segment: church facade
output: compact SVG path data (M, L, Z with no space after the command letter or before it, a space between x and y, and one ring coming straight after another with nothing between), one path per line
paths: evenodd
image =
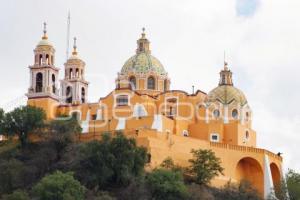
M236 183L244 179L250 181L265 198L273 189L274 185L279 184L282 176L282 157L267 150L256 147L256 133L252 128L252 111L243 92L234 86L232 74L226 62L220 72L219 84L208 93L197 91L191 94L184 91L170 89L171 81L164 67L157 58L153 56L150 50L150 43L144 31L137 41L137 48L135 54L126 61L115 80L116 88L106 96L93 103L87 101L89 83L85 78L86 67L84 62L79 56L75 40L72 54L64 65L64 79L59 81L58 77L61 70L55 65L55 48L49 41L45 28L44 35L34 50L34 64L29 66L30 76L30 86L27 93L28 105L39 107L44 109L49 120L62 116L75 116L80 121L82 128L81 141L88 141L101 138L101 134L108 132L115 133L121 130L126 136L136 138L138 145L145 146L151 156L150 167L157 167L166 157L171 157L177 165L187 166L190 158L192 149L212 149L220 159L224 168L224 173L213 180L211 184L215 186L222 186L229 181Z

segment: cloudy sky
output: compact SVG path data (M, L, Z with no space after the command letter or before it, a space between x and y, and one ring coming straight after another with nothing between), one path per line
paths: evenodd
M78 51L87 64L86 71L86 79L90 81L89 101L96 101L114 88L114 81L124 62L133 55L136 47L136 41L140 36L142 27L146 28L147 37L150 39L152 52L163 64L171 77L172 89L180 89L191 92L193 84L198 89L208 92L218 84L218 74L223 65L223 52L226 51L226 59L234 75L234 85L244 91L253 110L254 116L254 128L257 132L259 147L271 149L275 153L279 151L284 153L285 167L293 168L300 171L300 110L297 105L300 100L300 38L300 0L209 0L112 0L108 1L100 0L53 0L49 1L39 0L12 0L6 1L2 0L0 8L0 59L1 63L0 84L1 89L0 98L0 106L8 110L12 107L24 103L24 95L29 85L29 74L28 65L33 64L33 49L40 39L42 32L42 24L45 20L48 24L48 35L56 49L56 65L62 69L66 54L66 26L68 9L71 13L71 35L78 38Z

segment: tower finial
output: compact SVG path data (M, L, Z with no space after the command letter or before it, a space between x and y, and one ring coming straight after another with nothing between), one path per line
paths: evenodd
M76 43L77 39L75 36L73 39L74 41L73 46L73 50L72 55L77 55L77 44Z
M224 49L224 70L226 70L227 72L228 68L228 64L226 60L226 51Z
M43 35L42 39L48 39L47 32L47 24L45 21L43 24L43 31L44 35Z
M144 26L142 29L142 38L145 38L145 30L146 30Z

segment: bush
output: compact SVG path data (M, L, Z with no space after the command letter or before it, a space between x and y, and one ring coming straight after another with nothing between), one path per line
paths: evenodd
M146 179L147 183L148 184L153 198L157 200L179 200L186 199L188 195L187 190L187 189L184 184L182 175L180 172L176 171L172 171L164 169L155 169L150 173L148 174Z
M23 163L15 159L11 159L7 161L6 160L2 161L0 165L0 194L8 194L19 188L23 186L22 176L23 170Z
M219 189L215 189L214 193L215 199L216 200L222 200L226 199L235 200L262 200L260 197L258 192L257 191L249 182L245 181L241 181L240 184L236 185L236 184L229 183L223 188Z
M54 200L52 199L59 200L83 200L84 198L85 193L85 189L80 183L80 182L74 179L72 173L63 173L59 171L56 172L50 175L46 176L33 188L33 192L36 197L41 200Z
M28 196L27 192L21 190L17 190L15 191L11 194L7 195L4 195L2 198L2 200L30 200L29 195Z

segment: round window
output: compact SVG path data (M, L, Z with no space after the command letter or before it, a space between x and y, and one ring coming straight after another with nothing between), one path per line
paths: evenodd
M234 119L238 119L238 113L237 109L234 109L232 112L232 116Z
M217 108L216 110L214 110L213 114L215 118L219 118L220 116L220 112Z

